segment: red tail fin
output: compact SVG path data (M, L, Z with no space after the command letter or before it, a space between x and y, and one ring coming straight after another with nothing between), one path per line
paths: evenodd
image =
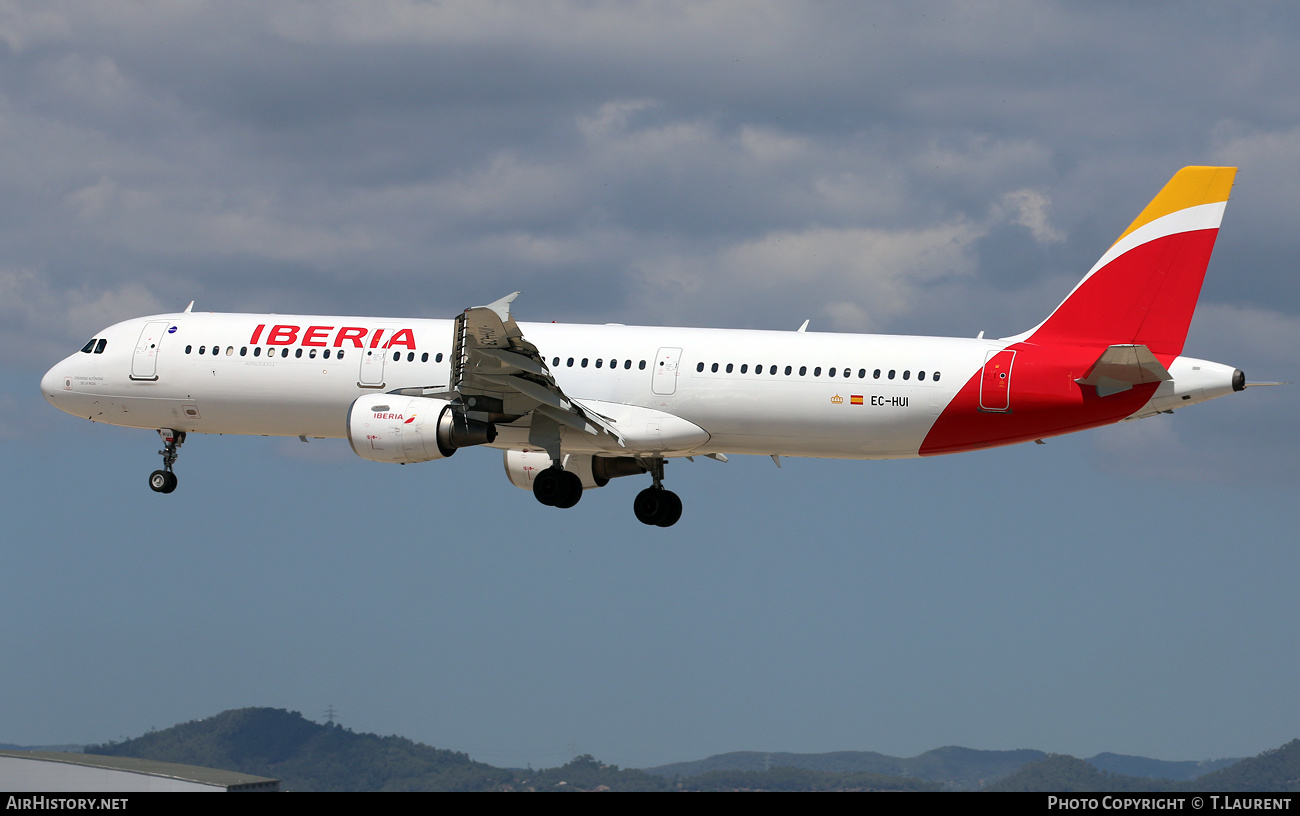
M1186 167L1178 172L1046 321L1020 338L1030 343L1105 347L1120 344L1144 344L1167 363L1181 353L1236 170L1229 167Z

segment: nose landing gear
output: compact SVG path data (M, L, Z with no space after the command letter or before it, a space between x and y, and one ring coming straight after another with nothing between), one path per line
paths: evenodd
M176 488L178 479L173 471L173 466L178 456L178 452L186 437L185 432L176 432L170 429L159 429L158 433L164 442L164 449L158 452L163 456L163 469L154 471L149 478L149 486L154 492L163 493L172 493Z

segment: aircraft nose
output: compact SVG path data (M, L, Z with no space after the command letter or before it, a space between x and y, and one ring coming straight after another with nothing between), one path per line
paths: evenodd
M58 365L46 372L41 381L41 390L44 397L52 404L58 407L57 397L61 392L63 388L63 378L58 372Z

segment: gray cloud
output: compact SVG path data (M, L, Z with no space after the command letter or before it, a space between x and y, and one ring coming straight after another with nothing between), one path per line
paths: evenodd
M1285 45L1297 24L1263 8L1206 6L1179 16L1149 7L1011 4L989 9L942 3L899 8L772 3L597 6L582 4L200 3L9 4L0 8L0 184L0 262L39 277L48 294L65 291L130 307L113 293L144 291L163 309L197 298L206 309L441 314L521 288L523 318L784 327L807 315L827 329L939 333L1013 333L1041 320L1178 166L1222 161L1243 167L1205 294L1206 303L1299 313L1300 289L1287 265L1297 252L1289 179L1300 165L1296 56Z

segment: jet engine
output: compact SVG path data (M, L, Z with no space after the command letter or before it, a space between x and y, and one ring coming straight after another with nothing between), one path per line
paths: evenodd
M564 468L578 476L585 490L603 487L613 478L631 475L638 475L647 472L647 468L633 457L613 457L573 454L564 457ZM509 479L514 486L531 491L533 487L533 480L537 473L551 466L551 459L544 450L511 450L504 451L504 465Z
M354 451L361 457L372 461L404 464L436 460L451 456L458 448L489 443L496 439L496 427L491 423L468 419L459 405L441 399L422 397L409 397L393 394L368 394L357 398L350 407L347 418L348 439Z

